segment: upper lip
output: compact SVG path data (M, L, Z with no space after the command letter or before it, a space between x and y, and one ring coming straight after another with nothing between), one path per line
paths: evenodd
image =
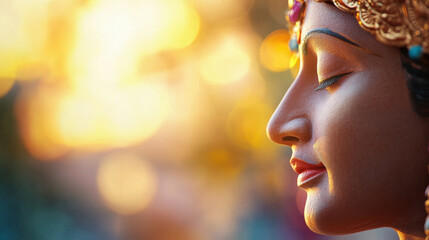
M290 161L291 167L292 165L293 170L299 174L306 170L315 169L325 168L325 167L322 163L316 164L318 165L310 164L302 160L296 158L292 158Z

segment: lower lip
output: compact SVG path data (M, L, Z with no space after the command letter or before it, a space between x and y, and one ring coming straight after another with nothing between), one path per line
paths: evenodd
M307 183L317 178L323 174L326 170L326 168L318 168L316 169L309 169L302 172L298 175L297 182L297 186L299 187L306 183Z

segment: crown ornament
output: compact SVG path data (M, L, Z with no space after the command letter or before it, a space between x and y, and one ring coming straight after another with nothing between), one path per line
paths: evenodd
M298 51L301 38L301 27L305 14L305 10L307 2L304 0L289 0L289 10L286 19L289 23L293 25L292 36L289 42L289 47L291 51L297 53Z
M371 33L379 41L384 44L397 47L407 47L410 58L417 60L424 54L429 54L429 0L314 0L317 2L331 2L339 9L355 16L360 26L365 30ZM289 11L287 19L294 25L292 41L289 44L292 51L296 51L298 47L293 44L295 43L299 44L300 38L302 21L304 17L305 13L306 0L294 0L289 2Z

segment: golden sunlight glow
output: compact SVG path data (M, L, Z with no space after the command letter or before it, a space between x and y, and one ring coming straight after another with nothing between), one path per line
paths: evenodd
M263 66L268 69L275 72L281 72L286 70L290 68L291 55L292 55L289 49L288 42L290 38L289 33L285 30L281 29L275 31L265 38L260 48L260 61Z
M50 0L37 0L33 1L19 0L5 0L0 5L0 78L15 78L20 68L26 64L43 60L42 55L47 34L47 16L46 11Z
M244 45L238 38L224 38L209 49L205 56L201 59L200 68L203 79L207 82L214 85L225 84L237 81L243 78L249 71L251 63L251 57Z
M157 186L156 174L150 165L135 155L127 153L118 153L110 155L103 159L99 168L97 179L99 190L107 206L112 210L120 214L127 215L136 213L148 206L154 197Z
M61 138L57 140L69 146L80 145L84 146L96 143L102 144L106 138L102 129L103 122L101 109L98 108L97 104L89 99L87 99L70 96L61 100L58 109L56 126L59 126L60 134Z
M187 1L181 0L170 0L168 1L164 0L164 4L167 10L166 18L164 20L168 25L164 27L162 35L158 39L158 41L166 41L166 48L177 49L188 47L196 38L199 32L200 28L200 18L195 8L190 5Z
M81 14L77 25L78 37L74 53L69 64L69 71L79 86L88 86L88 82L90 87L100 87L99 83L114 85L118 81L127 82L135 80L142 56L165 50L185 48L193 42L199 33L200 23L199 17L195 9L184 0L151 0L137 1L99 0L89 9Z
M109 124L111 129L114 141L121 146L129 145L146 139L152 136L161 126L170 110L169 95L165 86L158 83L147 84L134 85L133 88L123 92L112 98L111 103L104 106L110 120Z
M183 0L151 0L137 1L99 0L90 8L82 13L77 24L77 39L75 48L68 64L69 74L74 83L74 88L78 91L96 95L102 92L114 92L120 86L142 80L139 70L142 64L141 60L144 56L165 50L183 48L191 44L198 34L200 25L198 13Z
M150 57L161 51L185 48L194 42L200 31L200 18L195 8L187 0L151 0L133 1L111 0L95 0L83 5L74 12L73 19L74 26L69 28L75 32L69 36L76 38L62 44L68 49L62 54L68 84L61 90L61 94L33 94L31 98L23 97L20 109L26 109L22 115L28 116L29 121L23 129L25 141L33 155L43 159L56 159L69 147L98 150L107 148L128 146L145 140L155 134L169 113L170 103L167 83L169 72L148 75L144 70L145 61L150 61ZM37 59L48 40L46 36L49 17L51 0L35 0L33 4L23 0L9 0L5 14L0 15L0 23L5 26L0 31L11 38L0 38L0 63L7 59L0 69L0 96L6 93L12 86L17 73L21 67L29 63L44 67ZM2 24L6 22L23 24L19 28L13 24ZM49 54L55 54L54 49L48 49ZM49 146L60 151L54 153ZM33 13L31 9L36 9L38 13Z
M61 136L59 142L68 146L79 147L95 147L97 148L125 146L137 143L150 137L158 130L165 118L169 110L169 105L168 94L164 86L157 84L150 84L146 83L118 92L112 92L102 101L91 96L71 96L61 101L58 110L57 126L59 126Z
M245 148L254 148L258 149L269 148L273 146L266 136L265 127L273 111L273 109L265 102L261 98L259 101L244 99L237 103L237 104L228 117L227 125L228 133L231 139L238 145Z
M9 91L12 87L15 81L14 78L1 78L0 76L0 97L1 97L8 93Z
M196 10L184 0L152 0L136 1L98 0L80 14L77 26L77 41L72 55L69 59L68 70L75 93L63 101L58 122L61 130L62 142L69 146L81 147L88 146L126 146L146 139L154 134L159 128L169 110L169 101L165 84L166 76L149 76L141 71L144 57L164 50L184 48L190 45L195 39L199 33L200 21Z
M37 158L43 160L55 160L62 156L69 148L57 143L58 136L57 125L53 118L56 114L55 110L58 103L52 100L60 97L61 93L52 89L42 88L35 92L25 92L21 94L15 110L19 124L21 136L26 147L31 154Z
M235 177L239 174L243 166L235 154L230 151L224 148L214 148L209 151L207 156L209 161L207 164L213 169L216 174L224 179L231 177Z
M8 45L3 44L1 40L0 43L0 78L10 79L14 79L16 76L17 72L19 69L25 62L25 56L18 50L14 50L10 48L8 49L2 49L2 47L6 47ZM0 29L0 33L0 34L4 34L1 31ZM0 40L2 39L1 37Z
M212 20L220 20L218 19L224 20L228 18L235 18L240 17L246 14L251 8L253 4L254 0L233 0L235 1L227 0L192 0L198 7L203 14L205 18Z

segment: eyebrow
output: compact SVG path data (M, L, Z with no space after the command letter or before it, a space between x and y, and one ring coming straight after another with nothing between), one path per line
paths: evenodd
M306 33L303 40L303 54L306 55L307 53L307 48L309 37L315 34L322 34L330 36L338 39L349 44L362 49L378 56L378 55L374 53L368 49L364 47L363 47L356 43L339 34L339 33L334 32L330 29L326 28L317 28L319 29L314 29Z

